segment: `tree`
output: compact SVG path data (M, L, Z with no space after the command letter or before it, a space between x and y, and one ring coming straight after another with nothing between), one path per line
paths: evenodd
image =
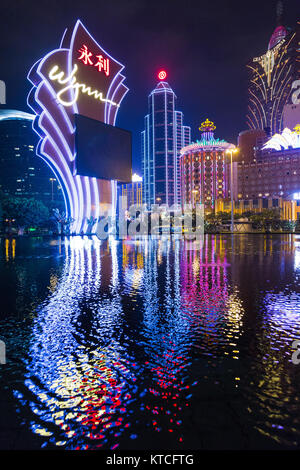
M297 219L296 223L295 224L295 231L298 232L300 231L300 219Z
M284 221L281 221L281 226L284 231L294 232L297 226L297 221L286 220L282 220Z
M218 232L221 228L222 224L222 213L218 212L220 213L214 214L216 213L210 213L205 216L205 219L204 228L206 232L214 233Z
M49 218L49 211L47 207L40 201L36 200L33 198L20 198L8 196L3 196L1 202L3 214L2 218L4 222L6 221L10 222L10 225L13 224L19 229L24 228L24 229L33 228L39 228L44 227L47 222Z
M281 226L280 210L276 208L271 209L264 209L260 212L254 213L249 213L248 218L253 223L254 227L262 230L269 231L272 229L275 230L279 230Z

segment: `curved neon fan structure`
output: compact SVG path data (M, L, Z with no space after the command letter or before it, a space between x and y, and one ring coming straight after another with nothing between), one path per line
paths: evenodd
M35 63L27 76L33 87L28 96L28 103L35 113L33 127L40 137L37 149L37 155L44 159L53 171L62 188L66 207L66 215L74 220L71 226L71 233L87 233L88 221L91 217L98 219L101 214L101 204L108 203L114 216L116 205L116 181L110 182L77 174L76 163L75 138L75 114L80 114L115 126L118 108L128 89L123 83L125 77L120 73L125 67L110 56L95 40L78 19L73 30L65 32L60 47L52 51Z

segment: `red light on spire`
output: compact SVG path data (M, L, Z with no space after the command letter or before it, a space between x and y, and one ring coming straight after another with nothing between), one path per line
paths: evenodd
M160 80L164 80L167 76L167 74L165 70L161 70L158 74L158 79Z

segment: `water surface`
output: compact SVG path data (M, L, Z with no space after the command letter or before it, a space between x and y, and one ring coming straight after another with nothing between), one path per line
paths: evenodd
M300 367L291 363L292 342L300 337L300 237L296 235L239 235L233 236L206 236L202 249L187 249L186 242L173 240L123 241L109 240L104 242L86 237L47 239L37 238L0 241L0 339L5 341L7 349L7 365L0 365L0 449L40 448L91 449L248 449L297 448L300 443Z

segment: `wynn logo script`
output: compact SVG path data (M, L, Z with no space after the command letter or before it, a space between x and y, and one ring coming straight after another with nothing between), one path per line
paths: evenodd
M75 64L72 71L70 75L66 77L64 72L59 70L59 68L56 64L50 71L49 76L50 81L57 81L60 85L67 85L57 93L57 98L60 103L64 106L72 106L78 100L79 92L85 93L89 96L93 97L97 100L110 103L111 105L119 107L120 105L106 98L103 98L103 93L97 90L92 90L91 87L83 83L78 83L76 77L78 66ZM66 94L70 90L74 90L74 95L72 99L67 101L62 98L62 95Z

